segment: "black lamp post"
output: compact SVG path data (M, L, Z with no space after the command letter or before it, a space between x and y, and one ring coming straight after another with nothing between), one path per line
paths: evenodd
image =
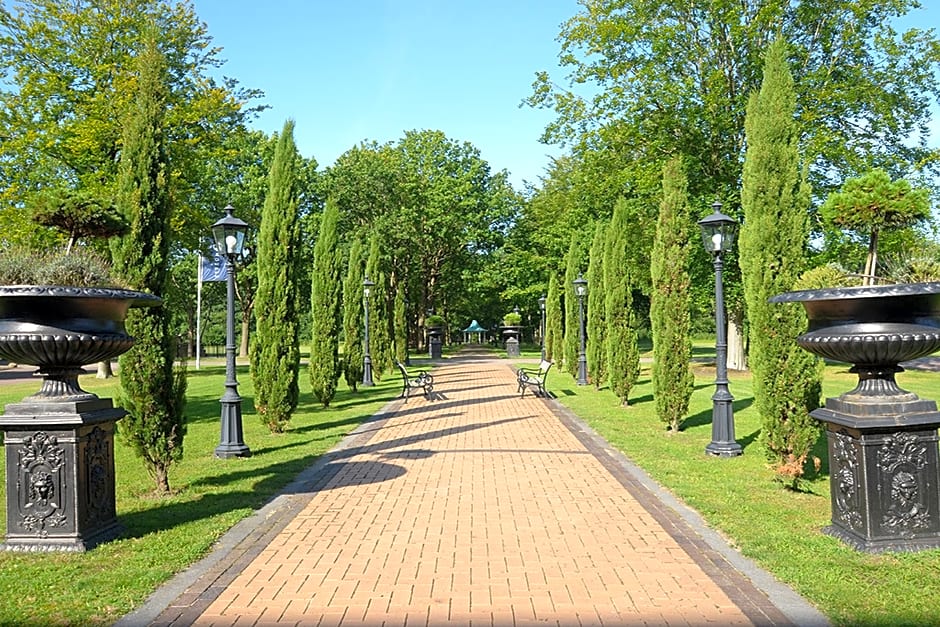
M366 276L363 282L364 322L365 329L364 342L364 360L362 386L373 386L372 368L372 364L370 352L369 317L369 298L371 290L375 283Z
M725 457L742 455L742 447L736 442L734 433L733 398L728 388L727 369L727 347L724 299L722 277L722 253L729 250L734 242L736 221L732 218L721 213L721 203L717 201L712 205L713 214L698 222L706 249L714 255L715 280L716 354L716 390L713 396L712 441L705 447L708 454Z
M587 385L587 368L585 346L585 328L584 303L587 290L587 281L579 273L579 277L573 281L578 299L579 305L579 341L578 372L577 385Z
M546 355L545 338L546 314L546 296L542 295L538 300L540 312L540 328L539 332L540 336L541 360L545 360Z
M226 372L225 391L220 400L221 406L221 431L220 442L214 451L217 458L250 457L250 449L243 441L241 399L237 389L238 385L236 377L235 355L234 308L235 292L234 271L235 261L242 255L245 235L249 225L232 215L233 207L230 205L225 208L227 215L212 225L212 232L217 250L225 257L227 278L226 358Z

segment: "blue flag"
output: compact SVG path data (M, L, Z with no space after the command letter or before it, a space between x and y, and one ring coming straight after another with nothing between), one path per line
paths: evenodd
M211 257L207 258L200 256L201 266L201 279L203 282L218 281L223 281L227 279L226 262L224 258L213 251Z

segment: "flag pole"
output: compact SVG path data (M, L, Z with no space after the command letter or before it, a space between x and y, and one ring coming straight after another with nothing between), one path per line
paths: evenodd
M201 361L201 299L202 287L203 265L203 258L201 253L197 253L198 257L197 268L197 308L196 315L195 362L196 371L200 369Z

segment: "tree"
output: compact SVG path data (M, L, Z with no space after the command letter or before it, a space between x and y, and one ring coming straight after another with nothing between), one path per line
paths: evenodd
M260 92L240 89L235 80L226 79L222 85L209 75L222 63L205 27L195 14L192 3L167 0L80 0L64 3L53 0L26 0L0 7L0 56L5 88L0 91L0 195L0 231L5 239L42 241L22 208L32 204L32 197L43 190L65 187L101 198L115 198L122 139L124 112L131 109L138 80L131 68L152 37L166 60L165 98L166 149L174 168L166 173L174 197L174 240L183 241L188 249L196 249L210 221L204 208L224 206L210 201L212 186L202 184L203 165L224 150L222 140L258 110L244 106Z
M40 224L58 229L68 237L66 252L67 256L80 238L106 239L127 232L128 225L111 202L86 193L63 189L59 189L39 194L34 198L33 220Z
M605 382L607 377L606 309L604 300L604 269L603 262L606 239L606 226L604 222L598 221L595 227L595 232L590 251L587 277L588 285L594 287L588 291L587 343L586 354L589 380L599 389Z
M284 431L298 402L300 357L297 303L300 277L300 246L297 199L297 150L293 139L294 121L286 120L279 138L268 178L269 187L262 214L257 246L257 292L254 300L256 328L250 353L255 407L262 421L273 434Z
M357 238L350 243L347 272L343 287L343 370L346 381L351 390L356 391L363 377L364 362L363 301L363 264L364 266L362 242Z
M690 366L692 352L690 329L690 279L688 269L691 257L689 234L691 226L687 195L687 183L681 158L672 158L665 166L663 172L663 194L651 261L652 287L650 316L653 345L652 382L657 415L673 432L677 432L687 413L695 379Z
M549 285L546 300L546 332L545 343L547 360L556 362L562 359L563 349L563 324L562 291L559 287L556 276L553 272L549 278Z
M582 11L563 24L559 36L561 65L569 72L567 85L554 82L547 72L538 72L528 104L554 110L556 117L542 137L548 142L574 146L575 153L602 152L627 155L647 172L666 155L685 155L693 198L735 188L740 177L744 147L744 119L748 96L759 88L764 49L779 35L792 44L788 52L797 78L799 126L805 137L807 154L815 155L810 176L821 191L843 176L865 171L873 164L904 173L924 167L935 172L937 162L928 146L931 100L940 97L940 76L933 70L940 59L940 49L934 31L914 28L898 33L895 19L920 6L919 0L827 0L823 2L706 2L699 0L602 0L584 4Z
M578 361L580 349L580 339L581 331L579 326L581 322L578 297L575 290L574 281L580 276L581 254L577 232L572 234L566 259L564 293L564 368L571 376L576 377L578 373Z
M392 326L394 333L394 356L397 362L404 364L407 356L407 317L404 293L402 289L395 290Z
M631 243L628 237L628 202L622 198L616 205L607 233L604 263L605 273L604 285L607 329L608 363L610 388L623 405L627 405L629 394L639 377L639 356L633 299L633 288L627 262L628 249Z
M164 146L165 79L167 70L163 56L152 41L136 62L139 79L133 108L127 118L119 167L118 206L130 228L127 234L111 243L114 266L129 286L162 297L167 290L170 242L171 197L167 177L167 158ZM127 332L135 338L135 345L120 358L121 403L130 413L120 424L119 433L142 459L154 479L158 493L166 494L170 491L168 473L171 464L181 458L186 425L184 413L186 382L185 371L182 367L174 371L176 339L171 330L171 313L164 307L130 309L126 321Z
M747 110L747 147L741 196L745 218L740 237L740 260L749 325L750 359L753 375L755 405L762 419L761 440L778 479L791 487L796 487L804 473L805 462L819 434L818 424L808 413L818 407L821 390L821 373L818 359L800 348L795 340L808 326L801 304L768 304L768 298L793 288L803 269L809 236L808 213L810 190L800 166L798 143L799 130L795 120L796 97L786 58L786 42L778 39L767 51L763 81L760 90L752 95Z
M370 351L373 367L373 377L378 380L393 367L392 325L393 321L390 314L389 291L389 282L384 266L385 259L382 253L380 239L375 235L371 241L370 250L366 265L366 275L375 283L368 298L370 318L369 322L370 330Z
M889 174L882 169L875 168L862 176L847 180L840 192L831 193L820 210L824 220L837 227L868 234L868 250L863 274L866 286L874 284L877 272L879 234L884 230L911 227L930 218L930 203L928 191L924 188L913 190L906 180L891 181Z
M322 216L320 228L314 251L314 262L312 275L311 300L312 335L311 340L309 369L312 393L324 407L328 407L335 394L340 373L338 349L340 325L340 258L338 252L338 232L339 211L335 202L328 200Z

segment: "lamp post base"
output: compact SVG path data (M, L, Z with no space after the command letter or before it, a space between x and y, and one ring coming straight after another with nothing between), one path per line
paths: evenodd
M222 400L222 407L221 432L220 443L213 452L217 458L247 457L251 455L250 449L243 441L241 411L240 401L233 402Z

